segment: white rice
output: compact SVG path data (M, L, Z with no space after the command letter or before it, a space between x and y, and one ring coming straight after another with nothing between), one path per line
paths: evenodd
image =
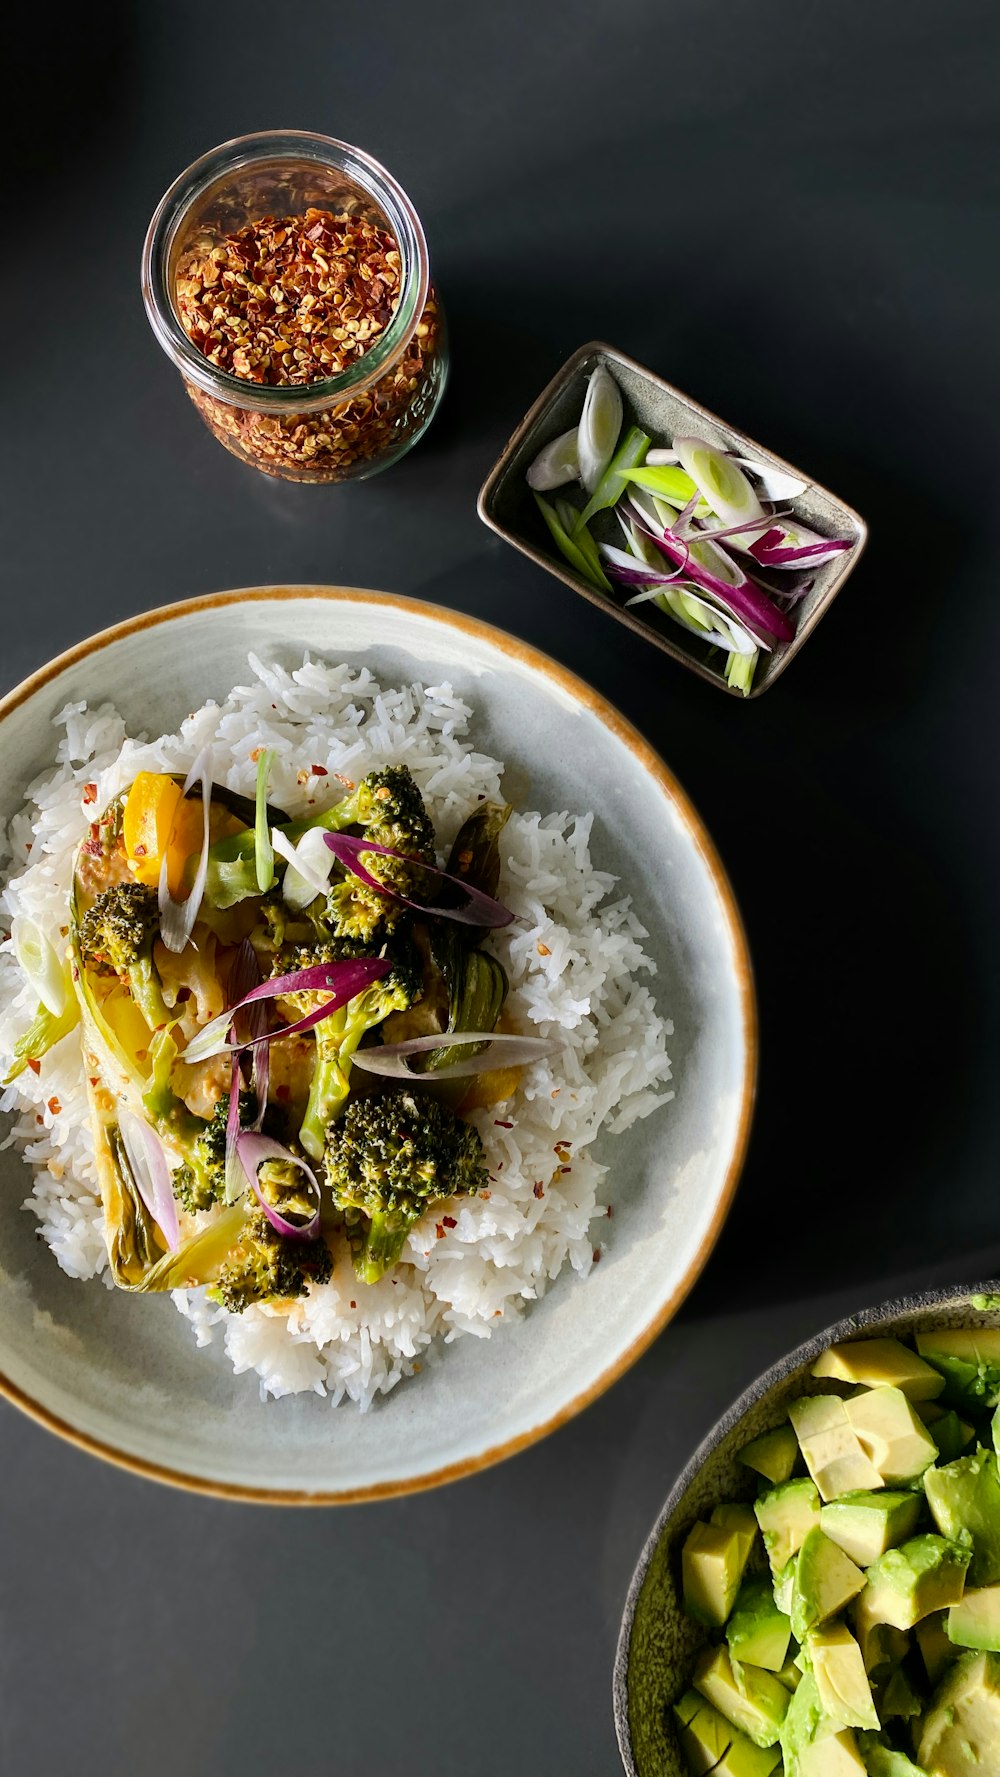
M411 1234L404 1265L372 1287L358 1283L348 1258L339 1258L331 1281L285 1309L253 1308L236 1317L206 1302L203 1291L173 1292L200 1345L221 1341L236 1373L256 1371L263 1399L309 1390L365 1408L418 1368L430 1345L469 1333L482 1339L540 1295L567 1263L583 1279L601 1252L593 1221L612 1212L599 1202L607 1169L591 1152L599 1131L620 1132L672 1098L666 1040L673 1026L657 1012L648 983L656 968L641 946L646 933L613 877L592 867L589 848L592 815L514 813L504 832L505 863L500 892L519 920L490 941L511 976L510 1010L518 1021L562 1038L563 1053L530 1069L510 1102L475 1114L492 1175L489 1195L437 1207ZM58 714L56 764L35 779L6 836L10 872L1 898L6 924L18 911L28 914L56 940L65 924L74 851L92 816L144 769L185 772L205 743L213 743L215 776L232 788L253 795L258 749L273 748L272 797L294 814L331 799L334 772L355 780L380 765L405 761L422 790L444 852L461 823L482 798L498 798L503 764L475 750L468 736L474 712L446 685L382 688L367 671L310 660L292 673L250 657L251 682L189 716L176 736L130 738L114 707L71 704ZM78 1034L72 1033L0 1098L0 1109L16 1113L5 1146L16 1145L35 1171L27 1204L63 1270L76 1279L108 1278ZM0 1052L5 1065L36 1007L6 941L0 948ZM301 781L303 765L326 769Z

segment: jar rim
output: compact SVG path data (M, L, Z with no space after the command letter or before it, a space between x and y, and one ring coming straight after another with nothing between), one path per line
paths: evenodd
M141 285L146 314L157 340L184 377L230 405L262 411L311 411L362 393L394 366L404 352L422 315L429 291L429 266L426 241L420 220L407 194L384 166L366 152L340 140L308 131L280 130L251 133L219 144L189 165L165 192L151 218L142 252ZM279 165L284 161L311 161L348 174L386 214L400 257L400 293L396 311L384 330L367 350L339 375L304 384L262 385L243 380L213 365L189 338L180 322L168 276L172 246L198 198L228 174L257 165Z

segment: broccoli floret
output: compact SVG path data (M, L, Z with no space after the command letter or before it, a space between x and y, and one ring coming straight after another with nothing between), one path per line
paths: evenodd
M101 972L114 973L127 986L150 1028L155 1030L169 1022L170 1014L164 1002L152 955L153 943L159 933L158 893L151 887L137 882L113 885L103 892L84 916L80 930L80 945L85 959Z
M305 1151L315 1160L322 1157L326 1126L348 1097L351 1060L364 1035L392 1012L408 1008L421 993L422 965L408 934L402 934L382 952L350 939L328 938L306 946L286 946L276 955L273 973L279 975L314 966L385 955L391 971L315 1026L315 1060L307 1106L300 1131L300 1140ZM286 996L299 1016L306 1015L329 996L308 992Z
M233 1313L240 1313L249 1305L279 1298L293 1298L302 1295L311 1283L326 1283L331 1276L333 1264L331 1252L324 1239L305 1241L285 1238L272 1227L261 1209L249 1213L239 1239L223 1265L211 1297Z
M419 864L434 864L435 833L414 780L406 766L393 766L367 775L348 798L336 806L334 824L338 830L360 825L371 842L406 855L390 858L362 851L359 861L376 880L405 898L419 900L425 897L427 880ZM396 928L405 909L355 877L335 883L327 900L326 918L336 934L370 942Z
M431 1204L459 1193L474 1193L484 1188L489 1177L479 1132L440 1103L402 1088L350 1103L343 1118L329 1125L324 1156L328 1186L341 1209L361 1211L369 1221L362 1248L355 1252L355 1267L363 1281L374 1282L398 1261L409 1232Z
M227 1095L219 1099L211 1119L202 1124L196 1135L185 1143L186 1161L173 1172L172 1182L174 1194L186 1210L192 1213L205 1210L225 1198L226 1131L229 1105ZM257 1115L257 1099L253 1092L240 1093L240 1127L247 1127Z

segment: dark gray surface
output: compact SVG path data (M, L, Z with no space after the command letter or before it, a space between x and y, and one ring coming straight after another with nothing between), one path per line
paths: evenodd
M731 869L758 963L764 1042L760 1116L741 1196L714 1260L686 1310L639 1366L584 1418L515 1462L441 1494L330 1515L229 1507L156 1489L78 1455L3 1408L0 1744L10 1771L47 1774L71 1758L76 1777L302 1771L302 1776L614 1771L610 1668L620 1605L645 1529L692 1446L754 1373L830 1318L916 1284L967 1280L1000 1264L995 1117L997 998L996 664L1000 643L995 477L998 136L995 90L1000 23L993 5L635 0L615 6L512 0L505 6L145 3L94 8L58 28L39 8L8 33L8 139L22 139L9 198L3 280L5 684L103 623L191 592L279 579L357 583L414 593L495 620L563 658L637 719L697 800ZM230 460L202 429L145 324L136 283L141 234L160 191L191 158L225 136L276 125L323 129L369 148L403 180L423 215L453 328L454 388L430 439L385 478L351 490L280 488ZM564 355L591 336L610 339L826 482L868 518L873 538L864 565L780 685L757 705L737 706L661 659L489 536L474 517L475 492L508 432Z

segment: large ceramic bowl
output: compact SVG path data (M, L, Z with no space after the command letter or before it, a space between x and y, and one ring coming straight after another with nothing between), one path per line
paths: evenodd
M682 1611L679 1551L692 1524L723 1500L752 1499L756 1491L752 1474L737 1459L748 1440L783 1422L789 1401L806 1388L813 1363L828 1346L856 1337L905 1334L945 1326L1000 1326L1000 1285L995 1281L969 1287L935 1291L893 1301L855 1315L816 1335L766 1372L731 1407L695 1453L673 1487L645 1543L630 1584L619 1637L613 1683L615 1721L622 1761L629 1777L688 1777L667 1717L670 1705L688 1688L697 1652L704 1643L703 1631Z
M671 1317L706 1260L732 1199L746 1144L755 1080L755 1004L745 942L729 885L700 820L671 774L636 731L586 685L517 640L465 617L377 593L305 587L232 592L153 612L91 639L47 666L0 703L0 742L4 763L0 818L9 818L27 784L53 756L52 716L69 701L113 699L134 731L164 732L212 695L225 694L245 674L247 651L292 665L305 653L369 664L380 678L448 678L475 707L474 737L512 765L541 809L600 808L594 861L626 876L659 966L658 990L674 1018L675 1103L604 1146L616 1214L602 1263L584 1285L565 1275L524 1318L487 1341L461 1340L366 1416L307 1394L261 1405L255 1377L235 1377L221 1353L196 1350L190 1329L168 1302L129 1297L64 1277L19 1206L30 1184L23 1163L10 1151L0 1154L0 1386L10 1399L78 1444L157 1478L228 1495L287 1503L371 1498L454 1479L520 1449L578 1412L629 1366Z

